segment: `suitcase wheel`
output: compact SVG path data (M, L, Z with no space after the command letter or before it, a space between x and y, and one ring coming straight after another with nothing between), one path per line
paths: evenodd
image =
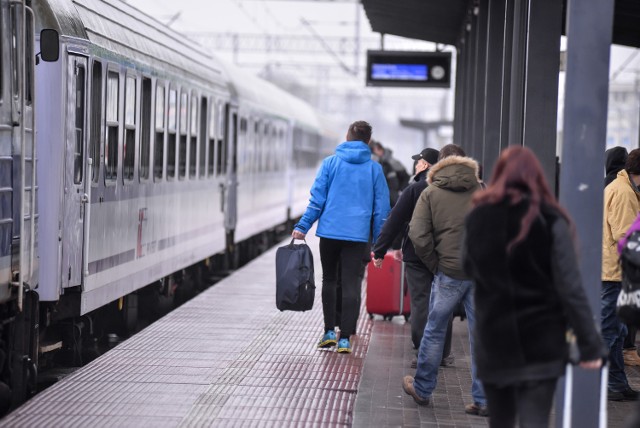
M375 316L371 313L368 313L369 318L371 321L374 317Z
M393 317L394 316L389 315L385 315L384 318L385 321L391 321Z
M409 322L409 319L410 315L404 315L405 322Z

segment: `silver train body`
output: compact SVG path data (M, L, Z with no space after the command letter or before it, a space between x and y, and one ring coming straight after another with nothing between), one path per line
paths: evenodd
M225 64L205 52L194 43L124 2L97 0L0 1L2 26L0 101L0 300L24 315L20 335L27 337L16 355L24 360L14 380L0 380L0 408L4 383L9 385L14 402L23 398L34 388L18 384L34 381L38 358L76 342L75 330L94 325L89 313L119 301L153 283L170 285L174 274L193 266L208 264L212 256L222 254L232 267L239 247L252 237L272 231L302 214L319 161L335 147L336 137L325 132L317 114L309 105L268 83ZM44 28L58 31L60 54L57 61L34 64L34 54L41 47L38 35ZM55 326L70 322L71 340ZM33 302L30 312L21 311L24 300ZM16 353L11 343L7 352ZM12 27L12 19L22 24Z

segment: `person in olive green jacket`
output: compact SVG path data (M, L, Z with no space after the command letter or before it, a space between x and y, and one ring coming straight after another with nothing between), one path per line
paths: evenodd
M609 356L608 399L613 401L638 400L638 392L630 388L624 369L624 363L622 349L627 330L626 326L620 321L616 313L616 304L622 285L622 272L618 260L617 243L625 234L637 216L640 210L640 191L638 187L640 183L640 149L635 149L630 152L624 167L610 184L606 186L604 196L602 258L601 321L601 331L604 340L609 349Z
M478 180L478 164L473 159L466 157L464 151L458 146L451 144L441 148L438 162L430 170L427 177L428 186L419 197L410 223L409 236L415 248L416 254L434 275L428 319L420 345L415 376L405 376L403 380L403 389L419 406L428 404L437 383L437 372L442 356L447 325L455 307L462 301L464 305L469 325L469 335L471 346L472 374L472 395L474 402L465 407L466 413L487 416L488 412L485 395L480 382L477 378L473 350L473 331L475 320L473 297L473 283L463 270L461 255L461 249L464 227L464 220L471 207L471 199L474 192L480 188Z

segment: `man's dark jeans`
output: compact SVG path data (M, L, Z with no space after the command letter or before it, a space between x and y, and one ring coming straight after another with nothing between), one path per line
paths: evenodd
M601 293L601 322L602 336L605 343L609 350L609 360L610 366L609 370L608 387L610 391L620 392L629 388L628 380L624 371L624 364L622 352L623 343L627 332L626 326L620 321L616 313L616 305L619 294L621 290L621 282L613 281L603 281Z

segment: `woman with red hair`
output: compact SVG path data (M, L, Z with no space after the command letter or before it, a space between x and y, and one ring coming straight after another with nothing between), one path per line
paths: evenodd
M574 244L572 223L567 213L558 203L550 191L539 162L531 150L516 145L503 150L495 167L488 188L473 195L473 209L466 218L463 263L465 271L475 280L476 326L475 351L478 377L483 383L488 402L491 427L513 427L518 422L520 427L547 426L557 380L563 373L570 354L565 332L571 327L575 333L580 354L580 367L598 369L606 353L581 282Z

